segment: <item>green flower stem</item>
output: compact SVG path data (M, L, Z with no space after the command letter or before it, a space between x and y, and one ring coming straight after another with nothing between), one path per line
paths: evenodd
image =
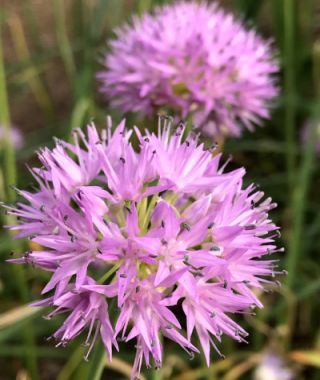
M4 130L4 172L7 185L15 184L17 179L16 172L15 154L11 136L10 118L6 85L3 51L2 48L2 25L3 21L1 16L0 21L0 111L0 122L3 126ZM23 331L23 336L25 344L30 348L25 351L25 358L27 367L33 380L39 379L37 366L33 332L32 325L28 324ZM13 275L16 281L20 299L24 303L28 303L28 298L27 283L24 271L22 267L13 265L12 268ZM6 201L11 203L15 201L16 194L12 188L5 188ZM17 249L22 248L18 242L12 242L12 248ZM7 217L9 223L14 222L13 217Z
M295 132L296 109L294 104L295 100L295 84L296 80L295 75L295 56L294 51L296 42L295 39L295 0L283 0L283 13L284 35L284 44L283 48L284 60L284 86L285 108L284 113L285 121L285 127L287 150L287 163L288 185L290 193L293 189L295 178L295 159L296 155Z
M286 279L286 284L289 289L294 289L297 283L298 262L304 246L300 243L303 242L306 201L311 181L314 163L317 122L314 121L309 135L302 161L299 177L299 181L295 189L293 196L292 212L293 224L289 235L287 265L288 275ZM287 321L288 324L294 322L290 307L288 310ZM290 331L285 343L286 347L290 347L292 331Z
M53 6L55 19L56 29L57 38L61 56L64 63L65 69L70 82L73 86L76 74L76 69L71 45L68 38L66 24L66 16L65 18L66 13L64 7L64 0L53 0Z
M293 225L289 236L287 265L288 275L286 280L286 284L289 288L293 288L295 284L297 276L297 266L299 257L302 247L301 242L303 238L304 221L307 195L310 186L314 163L315 150L315 146L317 139L317 129L320 118L320 95L317 88L320 69L320 47L319 43L315 43L313 51L313 73L316 93L318 98L316 103L314 106L314 116L305 148L302 160L299 179L293 195L292 214Z
M159 198L159 196L158 195L154 195L151 200L144 214L142 214L142 218L143 222L142 221L141 234L143 235L147 232L149 221L150 223L151 214Z
M98 281L99 284L102 284L111 276L120 268L123 263L123 260L119 260L112 268L101 277Z
M70 355L69 359L63 367L59 374L58 375L56 380L69 380L73 374L80 365L83 359L83 347L81 346L74 350L74 352Z
M289 190L292 191L295 180L295 159L296 155L295 132L295 128L296 110L294 102L295 102L295 84L296 80L295 75L295 53L294 55L295 43L295 0L283 0L283 12L284 34L284 45L283 49L284 57L284 87L285 105L284 116L287 150L287 164L288 182Z
M82 126L83 122L88 111L90 109L91 103L89 99L85 97L81 97L83 98L79 98L74 107L73 110L71 117L70 126L70 131L68 131L68 133L74 128L78 128ZM70 136L69 139L71 141L72 136Z

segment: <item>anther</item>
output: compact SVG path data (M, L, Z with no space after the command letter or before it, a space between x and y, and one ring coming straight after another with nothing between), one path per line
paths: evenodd
M120 160L124 165L126 161L125 160L123 157L120 157Z
M191 229L191 227L188 223L184 222L183 223L182 222L180 226L181 228L182 229L186 229L184 230L190 231Z
M130 214L132 213L131 209L127 206L124 206L125 210Z
M208 225L208 229L210 229L214 227L215 223L213 222L212 222Z
M208 149L210 153L213 153L216 149L218 147L218 143L215 142L211 147L208 148L210 149Z
M27 251L24 253L24 257L26 258L30 257L28 256L33 252L31 251Z

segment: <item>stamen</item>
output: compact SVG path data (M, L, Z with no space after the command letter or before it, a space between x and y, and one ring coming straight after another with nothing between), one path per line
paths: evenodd
M164 246L168 245L168 243L165 239L161 239L161 241L162 245L166 245Z
M97 338L100 328L101 323L99 321L97 324L95 333L93 339L89 348L86 355L84 356L84 360L87 361L88 361L88 358L93 348L95 342Z

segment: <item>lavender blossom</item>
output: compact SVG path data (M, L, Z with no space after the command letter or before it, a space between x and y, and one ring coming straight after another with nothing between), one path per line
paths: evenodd
M111 42L111 50L104 58L104 69L97 75L101 82L101 91L110 100L111 105L125 112L132 111L145 115L153 115L154 111L169 107L183 119L191 114L195 124L201 127L202 131L209 136L219 138L226 136L240 136L244 127L252 131L255 124L260 124L261 120L269 117L271 101L278 93L274 76L279 70L278 64L274 59L270 41L263 40L253 29L248 30L243 23L213 4L182 1L174 4L156 8L153 14L145 14L142 18L134 17L131 25L126 25L116 30L116 39Z
M265 284L274 282L267 277L278 274L273 259L268 256L277 251L274 241L278 229L268 217L268 212L276 205L253 185L243 188L244 168L224 173L224 166L220 166L220 153L214 156L190 134L184 140L185 124L173 128L169 118L159 118L158 134L135 130L139 143L139 151L135 150L129 141L134 130L126 130L124 121L112 132L109 118L108 128L99 133L93 124L88 126L86 137L79 128L73 132L74 144L57 140L54 150L42 149L38 155L43 167L30 170L40 188L34 192L16 190L26 201L13 206L5 206L8 213L18 217L18 224L8 228L19 231L16 238L29 237L42 249L27 252L20 258L10 259L15 263L29 263L53 274L41 293L49 297L34 304L54 307L47 319L62 313L68 314L63 324L53 336L58 341L57 345L65 345L88 328L88 356L98 335L101 335L110 361L112 357L112 347L118 348L117 339L128 341L135 339L137 349L132 378L138 377L144 360L148 368L153 362L159 368L162 363L163 345L162 336L175 342L191 355L200 351L192 342L192 335L197 334L208 365L211 345L219 353L217 345L224 334L239 342L244 342L247 332L232 319L232 315L238 313L252 313L252 306L263 307L256 295L255 289L263 290ZM186 318L186 335L175 311L179 303ZM112 303L119 309L112 313Z

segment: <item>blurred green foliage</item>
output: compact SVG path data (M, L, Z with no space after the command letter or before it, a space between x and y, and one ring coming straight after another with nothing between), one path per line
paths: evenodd
M247 181L259 183L267 195L280 205L271 215L282 228L282 243L287 249L280 259L280 267L288 269L289 275L283 281L283 287L261 295L265 308L255 317L244 317L242 321L250 333L250 344L244 347L224 339L222 350L228 358L223 361L213 355L213 364L208 370L198 356L191 363L185 354L168 342L165 352L164 368L160 371L145 371L144 378L182 380L204 379L219 380L252 379L254 369L260 362L264 352L269 349L282 356L294 373L294 379L320 380L320 258L320 206L319 195L320 183L318 159L315 155L316 127L320 122L320 4L315 0L221 0L222 5L230 9L265 36L274 38L282 71L279 81L282 91L276 103L272 119L253 133L246 132L241 140L227 140L224 149L224 155L233 154L233 165L247 167ZM9 121L20 128L25 138L25 147L15 152L9 145L0 146L1 171L0 180L0 197L11 202L16 197L7 185L14 184L27 188L31 179L24 164L36 162L34 151L44 145L52 146L52 136L68 138L71 128L85 125L93 116L98 125L103 126L108 113L118 122L122 116L118 111L109 109L99 94L95 74L99 67L99 58L108 50L106 41L113 36L113 28L130 19L133 13L144 13L157 4L164 4L165 0L26 0L3 0L0 9L2 52L0 56L0 123L5 124ZM5 263L11 250L22 252L25 247L13 242L7 231L1 230L0 305L0 380L19 379L96 379L97 373L91 372L97 367L105 379L127 379L134 354L133 346L125 344L113 364L107 364L104 372L98 347L90 363L82 363L83 350L80 338L65 349L55 349L51 342L45 340L61 322L58 317L49 323L41 319L42 310L33 312L21 306L38 297L47 275L31 267L20 268ZM314 126L307 143L301 143L301 129L307 121L312 121ZM129 126L136 121L135 115L126 115ZM2 213L2 223L12 222Z

